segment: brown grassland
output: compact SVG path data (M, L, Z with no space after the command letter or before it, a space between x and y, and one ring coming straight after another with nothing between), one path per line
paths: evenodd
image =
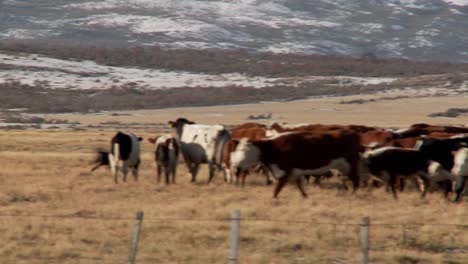
M250 175L244 188L225 184L220 173L210 185L206 185L207 173L205 166L200 173L197 184L191 184L183 163L179 166L176 185L156 184L152 145L145 140L142 144L142 165L138 183L129 177L127 183L114 184L109 171L103 167L93 173L89 172L95 149L99 147L107 148L114 130L87 129L82 131L64 130L0 130L0 165L0 263L126 263L128 249L136 210L143 210L145 214L137 259L137 263L228 263L230 226L229 217L233 209L241 209L240 263L359 263L360 256L357 225L363 216L371 216L371 263L468 263L468 226L462 226L468 223L468 196L461 204L452 204L444 200L439 193L431 193L424 200L414 191L404 191L396 201L384 189L360 190L355 194L338 191L336 180L325 181L322 188L307 185L308 198L304 199L293 186L287 186L276 200L272 199L273 186L265 186L264 179L258 175ZM432 118L426 115L453 107L466 107L466 98L440 98L406 99L357 105L337 104L344 98L307 100L294 102L235 106L190 108L132 112L132 116L92 115L59 115L60 119L80 122L84 124L97 124L108 121L131 122L165 122L177 116L186 116L199 122L233 124L244 122L247 115L270 112L282 122L300 122L349 123L403 127L415 122L468 124L466 115L456 119ZM131 131L145 138L160 133L153 128Z

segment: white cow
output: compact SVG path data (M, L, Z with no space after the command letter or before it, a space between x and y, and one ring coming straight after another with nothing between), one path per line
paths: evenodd
M454 166L452 170L452 174L454 174L456 178L456 186L455 190L456 192L456 196L455 201L459 201L461 197L461 195L464 190L466 183L466 179L468 176L468 148L460 148L459 150L455 152L454 157Z
M192 177L192 182L195 182L198 172L200 164L205 163L209 164L209 175L208 184L214 176L215 165L221 168L223 157L223 148L230 138L230 133L223 125L204 125L196 124L184 118L179 118L175 121L170 121L169 125L175 129L176 138L180 145L182 154L186 164Z
M135 181L139 180L138 179L138 171L140 163L140 149L139 142L142 138L132 134L119 131L111 140L111 152L103 151L98 151L98 158L96 159L97 165L91 170L93 171L103 165L109 165L114 179L115 183L118 183L118 171L122 169L123 175L123 180L125 183L128 172L128 169L131 168Z
M164 172L166 184L175 183L177 165L178 163L179 152L179 148L178 144L173 136L169 134L165 134L154 138L149 138L148 141L156 145L155 152L155 160L157 168L157 182L159 183L162 172Z

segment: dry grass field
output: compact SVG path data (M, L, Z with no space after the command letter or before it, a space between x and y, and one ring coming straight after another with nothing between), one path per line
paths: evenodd
M461 204L452 204L444 200L439 193L431 193L423 201L415 191L402 192L396 202L385 190L360 190L355 194L339 192L335 180L326 181L321 188L311 185L307 186L308 198L303 199L293 186L287 186L276 201L272 199L273 187L264 185L264 178L258 175L250 175L244 188L224 184L220 173L210 185L206 185L207 171L205 167L200 173L197 184L191 184L184 165L179 166L176 185L166 186L156 182L152 145L145 140L142 144L142 166L138 183L129 177L127 183L114 184L109 171L104 167L90 174L91 162L97 147L108 147L109 141L115 130L82 130L0 130L0 165L0 263L126 263L136 210L143 210L145 214L137 259L137 263L227 263L229 254L230 216L232 209L241 209L240 263L359 263L358 225L364 216L371 216L371 263L468 263L468 226L461 226L468 223L468 196ZM466 107L466 98L442 98L406 99L357 105L341 105L336 103L344 98L239 106L192 108L132 112L132 116L90 115L60 115L60 119L77 120L84 124L95 124L111 120L122 122L164 122L177 116L186 116L200 122L233 124L245 122L246 115L271 112L278 121L296 122L351 123L401 127L417 122L467 124L468 118L464 116L455 119L429 118L426 113L442 111L450 107ZM159 133L154 128L131 131L146 138Z

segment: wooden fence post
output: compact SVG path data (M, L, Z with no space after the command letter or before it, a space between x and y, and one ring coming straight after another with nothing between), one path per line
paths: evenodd
M136 258L138 245L140 232L141 226L143 219L144 214L143 211L138 211L136 214L136 221L132 235L131 240L130 248L128 258L128 264L135 264L136 262Z
M369 262L369 234L370 218L368 217L363 217L360 227L360 239L361 243L362 259L362 263L364 264L368 264Z
M240 210L236 209L232 211L232 216L231 221L232 219L231 228L231 239L230 252L229 263L232 264L237 264L238 258L239 236L240 238Z

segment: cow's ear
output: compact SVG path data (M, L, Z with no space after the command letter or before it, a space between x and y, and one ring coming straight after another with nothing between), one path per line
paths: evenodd
M156 138L148 138L148 142L153 143L151 144L155 144L158 137L154 137Z
M174 128L176 125L177 124L173 121L169 121L168 124L171 128Z
M142 141L144 139L142 137L138 137L138 141Z

